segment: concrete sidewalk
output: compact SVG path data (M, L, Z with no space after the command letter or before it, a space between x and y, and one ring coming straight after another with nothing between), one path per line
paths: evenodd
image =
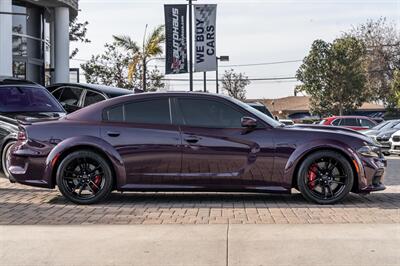
M400 225L370 225L341 225L148 225L114 226L4 226L0 226L0 265L6 265L186 265L334 265L400 265Z

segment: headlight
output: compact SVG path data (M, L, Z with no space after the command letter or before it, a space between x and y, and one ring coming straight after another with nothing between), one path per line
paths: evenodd
M370 157L380 157L381 151L380 147L376 146L371 146L367 145L369 146L363 146L357 150L358 153L363 156Z

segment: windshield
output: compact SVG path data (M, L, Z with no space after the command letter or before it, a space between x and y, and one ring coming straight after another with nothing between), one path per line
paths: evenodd
M249 105L242 102L236 99L232 98L230 99L246 110L254 114L270 125L274 127L278 127L283 126L283 124L273 119L267 115L260 111L254 108Z
M39 112L65 112L61 106L48 91L42 88L38 87L21 87L12 86L8 87L0 87L0 113L10 113Z
M379 124L372 128L372 129L377 130L384 128L385 128L390 125L391 122L390 121L386 121L384 122L383 122Z

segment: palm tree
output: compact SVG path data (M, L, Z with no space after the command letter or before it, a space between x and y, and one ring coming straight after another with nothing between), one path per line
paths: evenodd
M142 73L143 91L146 91L146 83L147 63L154 57L161 55L163 51L162 45L165 41L164 25L160 25L153 30L147 37L145 31L142 48L134 41L130 37L125 35L113 36L118 46L122 47L126 50L132 52L133 55L128 67L128 78L131 82L138 69L138 64L142 64L143 69Z

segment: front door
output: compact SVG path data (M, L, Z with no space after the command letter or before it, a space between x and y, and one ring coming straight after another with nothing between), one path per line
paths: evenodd
M262 125L252 130L241 127L241 118L245 116L251 116L251 114L228 101L223 99L208 98L204 97L200 98L186 97L182 96L177 99L176 105L181 117L182 147L182 170L181 179L186 183L195 185L200 188L241 189L245 188L250 189L270 185L273 165L273 144L272 131Z
M108 120L102 128L102 137L108 142L112 144L121 156L124 162L127 176L126 183L121 185L123 189L150 189L156 187L167 187L177 183L181 168L181 152L180 148L181 142L180 134L178 126L172 125L169 99L168 97L133 101L115 106L105 111L105 119Z

